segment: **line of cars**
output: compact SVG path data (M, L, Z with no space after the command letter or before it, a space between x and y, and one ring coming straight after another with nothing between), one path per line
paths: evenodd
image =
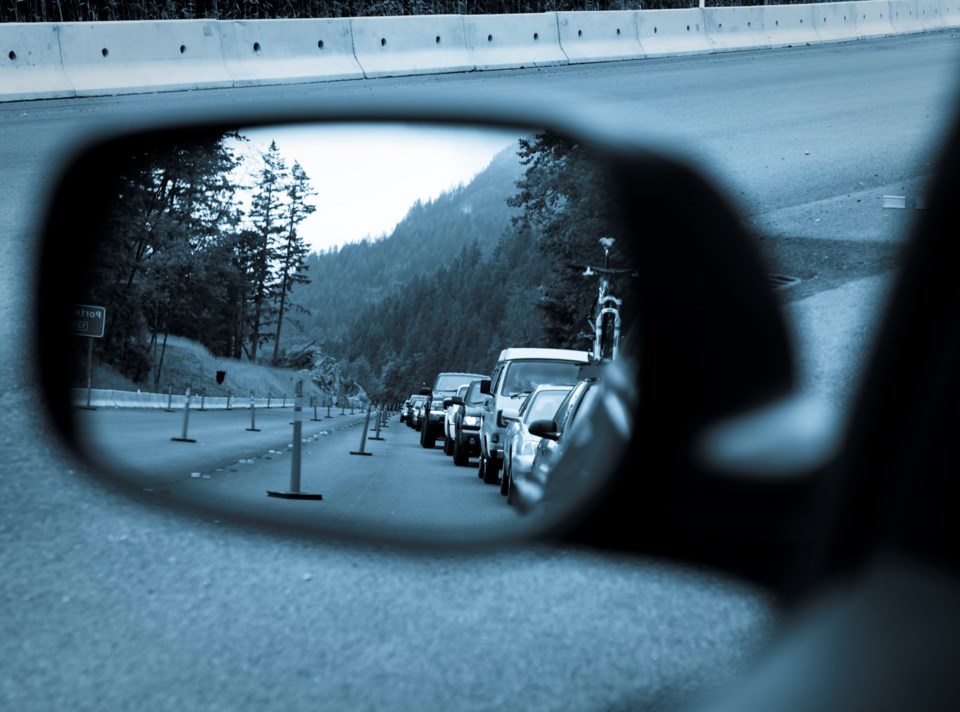
M422 421L423 409L427 397L423 395L413 394L401 405L399 418L401 423L404 423L419 432Z
M420 446L433 449L442 437L444 454L451 457L457 466L469 466L471 458L478 458L477 475L487 484L499 484L501 494L522 513L529 512L546 497L548 481L555 462L564 448L565 434L570 431L580 415L590 408L602 389L598 366L592 363L589 351L545 348L509 348L501 351L491 375L456 372L439 373L432 387L410 396L401 410L401 421L420 431Z

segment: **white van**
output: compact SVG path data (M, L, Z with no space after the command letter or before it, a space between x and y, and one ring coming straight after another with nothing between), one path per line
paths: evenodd
M586 351L544 348L509 348L501 351L490 379L481 381L481 392L492 395L485 407L481 418L479 475L485 483L492 484L498 483L503 460L503 441L506 425L502 415L516 415L525 397L540 384L575 385L578 381L581 367L590 363L590 353Z

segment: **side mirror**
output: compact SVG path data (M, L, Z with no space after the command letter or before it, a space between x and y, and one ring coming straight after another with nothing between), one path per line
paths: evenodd
M502 428L507 426L508 422L511 422L517 420L516 415L505 415L503 410L498 410L496 414L496 420L497 426Z
M448 398L443 400L443 406L445 409L450 407L453 403L454 402L452 398Z
M544 419L532 422L528 429L531 434L546 439L556 441L559 436L557 429L557 423L551 419Z
M464 405L464 401L462 397L458 396L455 396L448 400L451 404L460 406ZM445 403L446 405L446 400Z
M290 400L268 390L252 375L242 405L226 391L197 397L183 391L195 353L210 354L200 373L229 369L235 390L252 367L268 367L281 339L260 316L246 309L242 290L216 289L211 277L222 274L254 289L257 271L243 267L282 238L298 248L307 230L292 230L285 219L270 236L255 229L269 186L300 163L297 199L276 195L291 216L305 216L311 178L344 176L370 147L399 177L371 195L365 174L342 195L361 194L366 204L383 202L409 183L411 162L393 149L414 145L422 164L428 151L479 154L497 191L492 197L518 255L529 239L508 217L520 178L545 191L561 185L577 209L548 215L558 245L594 255L599 234L618 235L617 260L640 269L625 285L637 307L628 324L644 337L629 340L628 359L624 390L644 394L597 410L597 424L617 436L616 447L586 443L579 450L594 476L596 500L576 496L551 507L551 517L495 529L486 542L544 533L651 550L675 531L688 538L692 526L708 527L682 500L681 487L656 487L667 478L632 478L637 462L675 462L677 452L692 452L705 426L786 392L793 382L785 324L750 238L723 198L694 171L636 139L634 121L622 129L561 113L541 117L466 105L349 102L338 105L230 109L218 124L215 112L181 112L160 130L130 132L92 142L69 164L47 206L36 293L36 348L45 404L65 439L94 470L140 492L162 479L179 484L164 489L163 502L200 512L209 509L250 521L356 538L476 544L487 513L482 504L465 520L461 509L437 505L427 518L409 516L413 507L385 507L375 496L356 506L358 472L391 456L400 439L376 440L376 452L359 459L336 438L323 438L300 457L249 462L250 438L257 438L254 448L299 448L304 439L291 436ZM400 323L368 324L358 318L356 339L372 359L354 374L363 390L402 389L462 357L450 345L411 339L403 354L373 358L382 332L402 331ZM244 473L261 472L277 480L271 491L311 495L324 487L323 517L301 516L301 509L262 506L263 478L234 497L221 497L205 484L225 462L242 460ZM339 317L365 302L352 291L364 280L343 270L345 252L313 252L315 280L298 284L289 298L305 306L326 289L341 303ZM74 304L104 304L112 316L103 339L92 346L73 332L70 316ZM304 358L284 363L285 378L304 381L304 396L344 402L327 373L302 374ZM417 409L423 463L403 462L408 471L451 465L432 453L441 434L427 419L431 401ZM401 314L410 334L424 322L423 302L412 293L370 314ZM122 397L85 377L91 360L129 380ZM690 513L683 527L673 518L646 517L647 529L636 528L635 503ZM592 302L596 284L578 269L558 272L585 303ZM182 201L152 201L170 175L191 188ZM370 299L410 270L387 257L381 262L397 270L372 281ZM492 379L481 378L485 419L494 417ZM489 317L471 300L463 305L463 325ZM453 261L463 246L455 239L431 252ZM361 210L347 215L361 235L374 234ZM530 432L555 441L557 423L546 421ZM326 426L294 419L292 427L309 436ZM529 255L533 263L561 260L553 248ZM568 159L526 164L529 155L553 156L557 150ZM521 335L497 334L492 343L520 343ZM336 205L328 200L314 211L327 220ZM340 410L341 423L361 423L361 415ZM491 265L477 258L478 278L488 279ZM500 228L485 230L492 244L505 238ZM330 467L331 458L342 454L350 467ZM538 283L521 285L532 302ZM435 395L422 380L418 398ZM255 179L243 181L234 174L240 167ZM678 286L679 272L697 289ZM152 348L169 336L167 351ZM389 239L369 244L386 251Z

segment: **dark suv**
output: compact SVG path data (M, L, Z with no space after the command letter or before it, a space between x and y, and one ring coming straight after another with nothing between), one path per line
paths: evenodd
M487 377L481 374L457 372L443 372L438 374L431 389L421 389L421 394L427 396L421 430L420 444L424 448L431 448L435 447L437 439L443 436L444 428L445 411L443 401L455 395L460 386Z
M500 482L500 471L503 461L503 440L506 430L502 415L515 416L525 397L541 384L574 385L579 379L580 368L590 362L590 353L585 351L550 348L509 348L501 351L492 376L481 384L482 390L492 396L486 403L481 424L481 449L478 475L487 485Z

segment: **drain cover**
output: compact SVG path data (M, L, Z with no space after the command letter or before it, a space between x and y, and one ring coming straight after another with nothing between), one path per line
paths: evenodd
M767 279L768 283L772 289L784 289L794 285L800 282L800 278L796 277L778 274L768 274Z

